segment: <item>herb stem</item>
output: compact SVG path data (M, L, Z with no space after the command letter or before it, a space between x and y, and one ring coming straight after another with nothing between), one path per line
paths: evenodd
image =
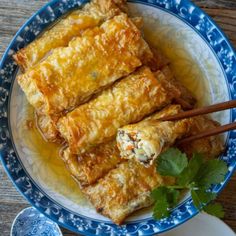
M190 187L186 186L172 185L170 186L166 186L167 188L172 189L187 189Z

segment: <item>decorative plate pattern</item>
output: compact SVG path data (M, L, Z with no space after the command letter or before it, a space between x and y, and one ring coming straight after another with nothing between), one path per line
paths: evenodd
M62 226L79 233L89 235L151 235L169 230L174 227L183 223L198 213L194 207L190 198L187 199L174 209L170 217L159 221L156 221L149 217L141 220L131 220L125 225L121 226L117 226L107 221L94 219L72 211L62 205L49 196L32 178L25 169L15 148L10 122L10 105L12 93L12 88L18 69L17 65L12 61L12 55L19 49L23 47L33 40L52 22L71 9L79 6L88 1L78 0L54 0L47 4L25 23L18 32L10 44L3 57L0 64L0 154L3 165L15 185L18 189L32 205L45 215ZM144 5L164 11L174 16L192 28L205 42L215 56L226 80L224 82L228 87L228 96L234 100L236 96L236 58L234 50L225 36L211 19L197 7L187 0L132 0L131 3L140 3ZM221 158L228 164L228 172L224 182L214 187L214 191L218 193L226 184L236 167L236 133L233 131L228 133L227 142L227 149L225 153ZM236 110L232 109L230 115L230 122L236 119Z
M58 225L50 220L42 214L38 212L35 208L31 207L30 207L23 210L18 214L13 223L11 230L11 236L33 236L37 235L38 236L63 236Z

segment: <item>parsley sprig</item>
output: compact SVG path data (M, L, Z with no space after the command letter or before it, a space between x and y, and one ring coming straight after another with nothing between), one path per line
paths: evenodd
M193 201L194 206L198 209L221 218L224 216L223 207L218 203L213 203L207 204L216 198L216 194L209 190L212 184L218 184L223 181L227 171L227 166L225 162L217 159L209 160L205 160L201 154L193 154L192 158L188 162L187 156L178 149L174 148L171 148L159 156L157 163L157 172L163 176L172 176L176 178L175 185L165 186L161 186L153 190L151 195L155 202L153 213L153 217L156 219L160 219L169 216L170 208L174 207L178 202L181 195L181 191L186 190L190 191Z

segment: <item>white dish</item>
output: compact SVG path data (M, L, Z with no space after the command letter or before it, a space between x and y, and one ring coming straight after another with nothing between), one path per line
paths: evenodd
M195 217L190 220L184 224L168 232L169 233L160 234L160 236L234 236L236 235L224 222L217 218L204 213L200 213Z

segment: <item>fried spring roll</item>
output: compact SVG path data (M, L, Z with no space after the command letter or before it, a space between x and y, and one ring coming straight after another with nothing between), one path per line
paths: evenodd
M36 122L41 133L45 139L46 140L54 142L60 142L61 139L59 135L58 131L56 127L56 123L59 117L58 116L54 116L36 113ZM173 83L173 78L172 74L168 73L167 72L166 66L169 64L169 60L158 50L152 47L151 50L153 57L150 57L148 54L146 58L144 56L143 61L143 63L149 67L152 71L156 71L159 69L163 68L165 70L163 71L166 75L166 79ZM132 20L138 28L142 28L142 19L137 17L138 18L132 18ZM183 96L182 91L183 91L181 88L181 96Z
M75 155L71 154L69 148L65 149L62 153L62 157L68 169L71 174L77 181L81 187L85 187L94 183L99 179L104 177L109 171L115 168L119 163L123 161L120 155L118 148L117 148L115 140L114 140L104 144L102 144L81 155Z
M58 47L62 47L67 46L69 42L72 38L80 35L85 29L92 28L98 25L102 22L122 12L119 8L124 8L125 4L125 1L101 0L93 0L92 2L85 5L83 9L74 11L70 14L63 18L55 25L45 32L38 38L24 48L19 51L14 55L14 59L24 72L25 71L33 66L34 66L49 54L54 49Z
M149 58L145 61L145 65L146 65L153 71L161 70L164 75L165 75L167 80L168 80L172 83L180 90L181 94L178 98L175 99L176 103L180 104L184 110L186 110L193 109L197 102L191 91L190 91L175 78L174 75L169 67L170 63L169 59L165 57L160 50L151 46L150 46L153 56L154 57Z
M112 83L116 80L130 73L142 64L142 57L152 56L151 52L146 44L143 40L140 32L128 17L122 14L104 23L101 27L86 31L82 37L77 38L70 43L69 47L55 49L52 55L25 74L18 77L18 81L29 101L36 109L37 115L38 126L46 140L53 141L57 140L58 134L55 123L62 114L61 114L86 101L95 93Z
M179 105L171 105L156 113L142 121L138 123L125 126L118 130L117 137L117 144L123 158L129 159L133 159L140 162L147 167L151 165L154 161L161 153L174 144L176 140L182 137L188 133L193 123L192 119L184 119L177 121L158 121L159 118L164 117L168 115L173 115L177 114L182 111L181 106Z
M162 72L169 81L173 84L180 90L181 94L178 98L175 98L176 103L180 104L184 110L186 110L193 109L196 104L197 100L196 99L193 95L191 91L190 91L175 78L173 74L168 65L166 65L161 68L161 70Z
M161 70L170 64L170 60L166 57L165 56L161 51L156 48L149 45L153 55L154 56L150 58L146 61L145 65L148 66L151 70L155 72L156 71Z
M152 200L150 196L151 191L156 187L163 184L173 184L175 180L172 178L164 178L158 175L155 169L155 164L147 168L133 160L122 160L122 163L117 165L118 161L120 158L119 154L114 146L114 141L93 149L84 160L77 157L76 164L75 161L75 155L67 155L68 159L65 161L72 167L69 167L70 172L75 176L79 176L80 183L89 179L93 179L93 184L87 187L83 186L83 191L88 198L100 213L112 219L115 223L120 224L130 215L137 210L152 205ZM215 138L211 140L211 145L208 145L203 148L197 145L191 145L196 141L188 143L188 155L190 156L196 152L204 153L206 152L210 153L215 157L219 156L218 145L222 147L219 137L215 135ZM190 132L198 132L195 130L207 130L209 125L213 126L218 124L217 123L201 116L199 123L193 125ZM208 143L209 138L201 139L201 144ZM108 164L110 171L106 168L107 159L112 164ZM97 176L93 177L92 171ZM79 166L82 160L81 168ZM91 157L91 162L88 161ZM98 148L99 151L95 151Z
M205 157L209 158L213 158L218 156L223 152L225 148L222 141L221 136L217 135L185 143L178 147L179 148L188 155L189 155L190 157L193 152L194 149L196 151L195 152L203 154ZM220 125L219 123L206 117L207 116L199 116L193 118L193 124L190 129L188 135L189 136L197 134L206 130L214 128Z
M81 155L77 155L71 154L68 148L63 151L62 157L68 169L71 174L78 182L82 188L95 183L101 178L103 178L110 170L115 169L120 162L126 161L126 159L121 158L120 152L116 146L116 142L114 140L104 144L102 144ZM178 147L189 156L195 152L202 153L205 157L210 158L216 157L220 155L224 148L222 141L219 136L214 136L190 142L186 144L184 144ZM194 118L190 129L188 135L192 135L205 130L211 128L215 127L219 125L218 123L205 117L201 116L201 117ZM177 106L171 105L172 109L166 108L158 113L158 118L168 115L173 115L173 114L181 111L180 106L176 105Z
M102 178L96 183L82 190L95 207L98 212L108 217L117 224L121 224L127 217L137 210L150 206L153 203L150 194L152 190L160 185L170 185L174 183L175 179L161 177L156 171L155 165L152 165L147 168L138 162L129 159L127 162L123 162L114 169L109 172L106 176ZM222 150L222 143L218 135L213 138L204 138L197 141L189 142L186 146L182 146L182 150L187 152L188 156L190 156L194 153L198 152L206 155L206 158L210 153L212 157L217 157ZM207 130L209 125L213 127L218 124L216 122L204 117L200 117L200 120L198 117L198 122L193 124L191 132L197 132L197 130Z
M100 26L85 32L82 37L78 37L70 42L68 47L55 49L52 54L45 60L33 68L22 75L18 76L18 82L22 89L25 93L29 102L34 106L38 113L47 114L57 114L65 110L69 110L82 103L88 100L91 95L112 83L116 80L129 74L142 64L141 60L143 56L151 52L149 48L141 36L141 32L137 28L124 13L107 21Z
M46 141L57 142L61 142L62 140L56 127L56 125L57 119L64 115L63 114L55 115L41 114L36 111L36 120L37 126L42 135ZM142 26L142 18L138 17L134 18L132 18L132 22L139 28L143 27ZM148 53L142 58L142 62L145 63L146 61L150 61L150 53Z
M57 125L61 134L69 144L70 150L73 154L83 153L90 148L99 144L110 140L114 138L118 128L130 123L139 121L147 115L169 104L175 96L179 96L179 91L169 84L166 86L166 81L161 74L155 77L148 67L142 67L138 71L118 82L110 88L104 91L96 98L83 105L80 106L60 119L59 120Z
M117 168L111 171L102 179L101 179L95 184L83 189L83 191L95 207L98 212L108 217L117 224L121 224L125 219L127 217L135 211L142 208L150 206L153 202L150 195L151 192L154 188L164 184L173 184L174 180L173 178L163 178L157 173L154 165L148 168L146 168L142 165L135 161L129 160L129 161L119 164Z

